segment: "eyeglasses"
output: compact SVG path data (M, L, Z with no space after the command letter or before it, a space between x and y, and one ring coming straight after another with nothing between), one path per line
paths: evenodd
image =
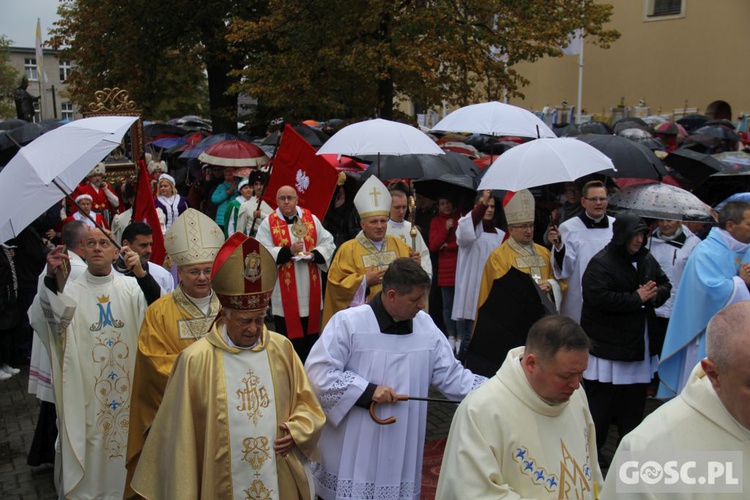
M207 268L209 269L203 269L201 270L197 269L193 269L186 272L188 275L194 278L197 278L203 275L210 277L211 272L211 268Z
M277 201L284 202L289 202L293 201L297 199L297 196L293 196L289 195L291 196L281 196L277 197Z
M528 223L524 224L515 224L507 226L511 229L516 229L525 230L534 229L534 224L532 223Z
M603 203L607 201L609 199L605 197L588 197L583 199L585 199L585 200L597 203Z

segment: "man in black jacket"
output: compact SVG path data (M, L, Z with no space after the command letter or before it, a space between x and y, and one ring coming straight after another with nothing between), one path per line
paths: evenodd
M646 397L647 386L658 366L658 355L649 339L649 333L654 331L655 310L669 298L671 287L668 278L644 244L648 227L641 218L631 213L624 213L617 216L613 226L613 237L610 243L592 258L582 278L583 303L581 325L591 341L589 366L584 373L585 389L596 430L600 461L602 462L601 449L606 440L610 422L616 421L620 439L642 421Z

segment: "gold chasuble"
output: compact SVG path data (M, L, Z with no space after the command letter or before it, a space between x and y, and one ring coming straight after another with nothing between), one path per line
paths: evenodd
M389 264L398 257L410 257L410 247L398 237L386 235L380 251L360 231L354 240L348 241L341 245L335 255L328 272L328 280L325 293L322 326L324 327L335 313L349 307L357 291L360 287L367 271L373 268L381 270L387 269ZM369 292L366 297L367 302L381 290L382 286L379 284L369 288Z
M232 348L224 339L226 330L220 318L208 335L183 351L178 358L161 404L146 441L131 485L138 494L150 499L238 498L243 499L311 499L310 481L304 464L313 454L325 417L289 339L265 329L257 345L248 349ZM283 436L280 426L286 424L297 445L284 456L274 454L274 440Z
M212 297L208 313L204 314L185 294L179 285L174 292L159 299L147 309L145 318L140 330L133 383L127 454L128 481L132 479L149 428L161 403L167 381L179 353L209 332L220 309L219 301L215 294ZM129 486L126 490L126 498L131 498L133 493Z
M510 237L506 242L492 252L488 258L483 271L477 305L477 310L481 307L489 295L495 280L505 275L508 271L512 267L532 276L535 281L555 280L550 258L550 253L548 249L538 244L533 243L533 251L529 251ZM561 292L566 289L566 283L562 280L556 280ZM559 291L555 295L555 301L558 308L560 303L557 296Z

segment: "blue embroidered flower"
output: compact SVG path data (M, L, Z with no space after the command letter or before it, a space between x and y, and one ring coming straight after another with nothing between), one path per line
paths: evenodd
M534 471L534 465L533 461L529 460L530 461L524 461L524 471L527 470Z
M539 480L543 481L547 480L545 478L545 471L542 469L538 469L534 475L536 480L539 481Z
M550 488L554 488L558 484L555 477L553 476L552 476L547 479L547 483L549 484Z
M521 448L517 448L516 453L516 458L524 459L527 451Z
M111 409L115 410L121 406L122 405L118 402L114 400L112 400L108 405Z
M107 376L110 380L113 380L117 378L117 376L114 372L110 372Z
M112 347L113 343L114 345L114 340L112 339L108 339L105 343L108 347Z

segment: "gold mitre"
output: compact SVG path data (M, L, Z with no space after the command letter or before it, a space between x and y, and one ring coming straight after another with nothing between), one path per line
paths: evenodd
M535 201L533 196L528 189L524 189L513 194L511 198L504 203L504 210L506 218L508 224L533 223L535 218Z
M375 175L369 177L361 187L354 198L354 204L358 212L361 219L363 219L374 216L390 216L391 196L386 187Z
M277 277L277 267L275 261L268 250L255 239L240 233L235 233L227 239L219 251L212 268L211 279L212 287L222 305L227 308L238 310L262 310L268 306Z
M195 209L189 208L175 220L165 236L165 248L174 263L179 266L203 263L212 263L225 239L221 228L209 217Z

